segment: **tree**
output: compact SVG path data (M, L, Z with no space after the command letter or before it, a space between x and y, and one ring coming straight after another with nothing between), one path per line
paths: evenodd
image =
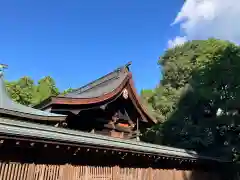
M35 94L33 102L35 104L37 104L41 102L51 96L55 96L59 94L59 92L58 87L57 89L54 79L49 76L47 76L43 78L38 81L38 85L37 85Z
M33 83L35 82L29 77L23 77L16 81L8 82L6 82L6 86L9 94L13 100L21 104L29 106L32 106L39 103L47 98L51 96L55 96L59 94L59 90L56 86L55 81L49 76L48 76L39 80L37 85ZM66 91L71 91L71 88Z
M152 106L164 119L164 123L159 124L147 132L144 139L152 138L155 133L155 140L150 140L153 142L160 142L164 144L182 148L193 149L202 153L212 153L214 150L214 155L222 155L225 157L230 157L239 153L240 147L238 141L238 135L236 135L240 126L240 119L236 112L240 96L240 79L238 75L240 71L240 47L229 42L213 39L199 41L192 41L168 50L160 58L158 63L162 66L162 71L163 77L159 86L153 91L155 92L148 101ZM217 116L217 110L222 109L222 116Z
M152 90L142 90L141 93L140 92L142 99L141 97L142 103L148 111L148 112L152 117L156 119L160 122L162 122L162 118L163 119L158 111L157 113L156 111L153 107L154 98L155 92Z
M7 89L9 93L13 100L14 100L24 105L30 105L32 102L33 94L35 89L34 88L34 83L32 79L28 77L23 77L18 80L19 81L11 82L7 82Z
M69 88L65 90L61 93L61 95L65 95L73 91L75 89Z

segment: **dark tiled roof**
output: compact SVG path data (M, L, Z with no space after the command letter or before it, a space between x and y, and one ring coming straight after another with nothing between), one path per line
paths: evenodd
M124 66L120 68L119 68L112 72L94 81L71 92L65 95L65 97L72 98L90 98L99 97L103 95L111 92L120 86L120 85L127 76L128 74L128 66L131 64L128 64Z

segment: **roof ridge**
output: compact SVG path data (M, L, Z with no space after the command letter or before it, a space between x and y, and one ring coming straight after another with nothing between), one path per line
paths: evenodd
M118 78L119 74L122 70L127 70L129 73L130 69L129 71L129 67L131 64L131 62L128 62L128 63L122 66L117 68L113 71L99 78L88 83L87 84L75 89L69 93L63 96L67 96L69 94L75 93L79 91L80 92L82 92L81 93L93 88L94 87L99 86L97 85L103 84L103 83L113 79ZM107 77L114 74L115 73L116 73L118 74L102 82L99 80L102 80ZM97 82L100 82L95 85L93 86L90 86ZM82 89L84 91L81 91Z

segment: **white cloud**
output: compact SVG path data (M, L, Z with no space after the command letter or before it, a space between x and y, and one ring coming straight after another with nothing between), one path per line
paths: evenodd
M180 45L185 43L187 40L187 39L184 35L184 37L177 36L177 37L174 38L176 39L170 40L168 42L168 47L171 48L177 46L175 45Z
M206 39L212 37L218 38L220 39L229 40L236 43L240 43L240 23L237 22L240 17L240 5L239 0L186 0L180 11L174 21L172 25L178 24L180 25L181 31L185 34L185 38L189 40L194 39Z

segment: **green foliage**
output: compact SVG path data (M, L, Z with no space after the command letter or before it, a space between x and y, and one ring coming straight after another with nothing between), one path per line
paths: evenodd
M57 88L54 80L49 76L45 77L38 81L38 85L37 85L35 94L34 99L34 103L36 103L36 104L46 99L51 96L55 96L59 94L59 90Z
M9 93L13 100L14 100L22 104L26 105L30 105L32 101L33 95L35 89L33 80L32 80L28 77L22 77L24 78L20 78L18 81L12 82L7 82L7 89Z
M140 92L142 99L141 97L142 102L147 110L148 110L149 114L154 118L155 118L160 122L162 122L163 119L158 111L157 113L156 111L153 107L154 97L155 92L152 90L142 90L141 93Z
M28 106L32 106L39 103L47 98L51 96L55 96L59 94L59 90L56 86L55 81L49 76L48 76L39 80L37 86L31 78L27 77L23 77L16 81L10 82L6 82L7 89L9 94L13 100L17 102Z
M65 95L73 91L75 89L69 88L65 90L61 93L61 95Z
M199 152L217 156L232 157L236 158L240 151L240 146L238 134L240 129L240 121L238 113L240 96L240 47L229 42L213 39L197 41L188 42L183 45L167 50L158 62L162 69L162 79L160 84L153 92L147 100L147 103L151 105L158 114L163 118L163 122L157 125L146 133L144 139L152 142L164 144L182 148L193 149ZM223 110L223 116L217 116L216 114L219 108Z

